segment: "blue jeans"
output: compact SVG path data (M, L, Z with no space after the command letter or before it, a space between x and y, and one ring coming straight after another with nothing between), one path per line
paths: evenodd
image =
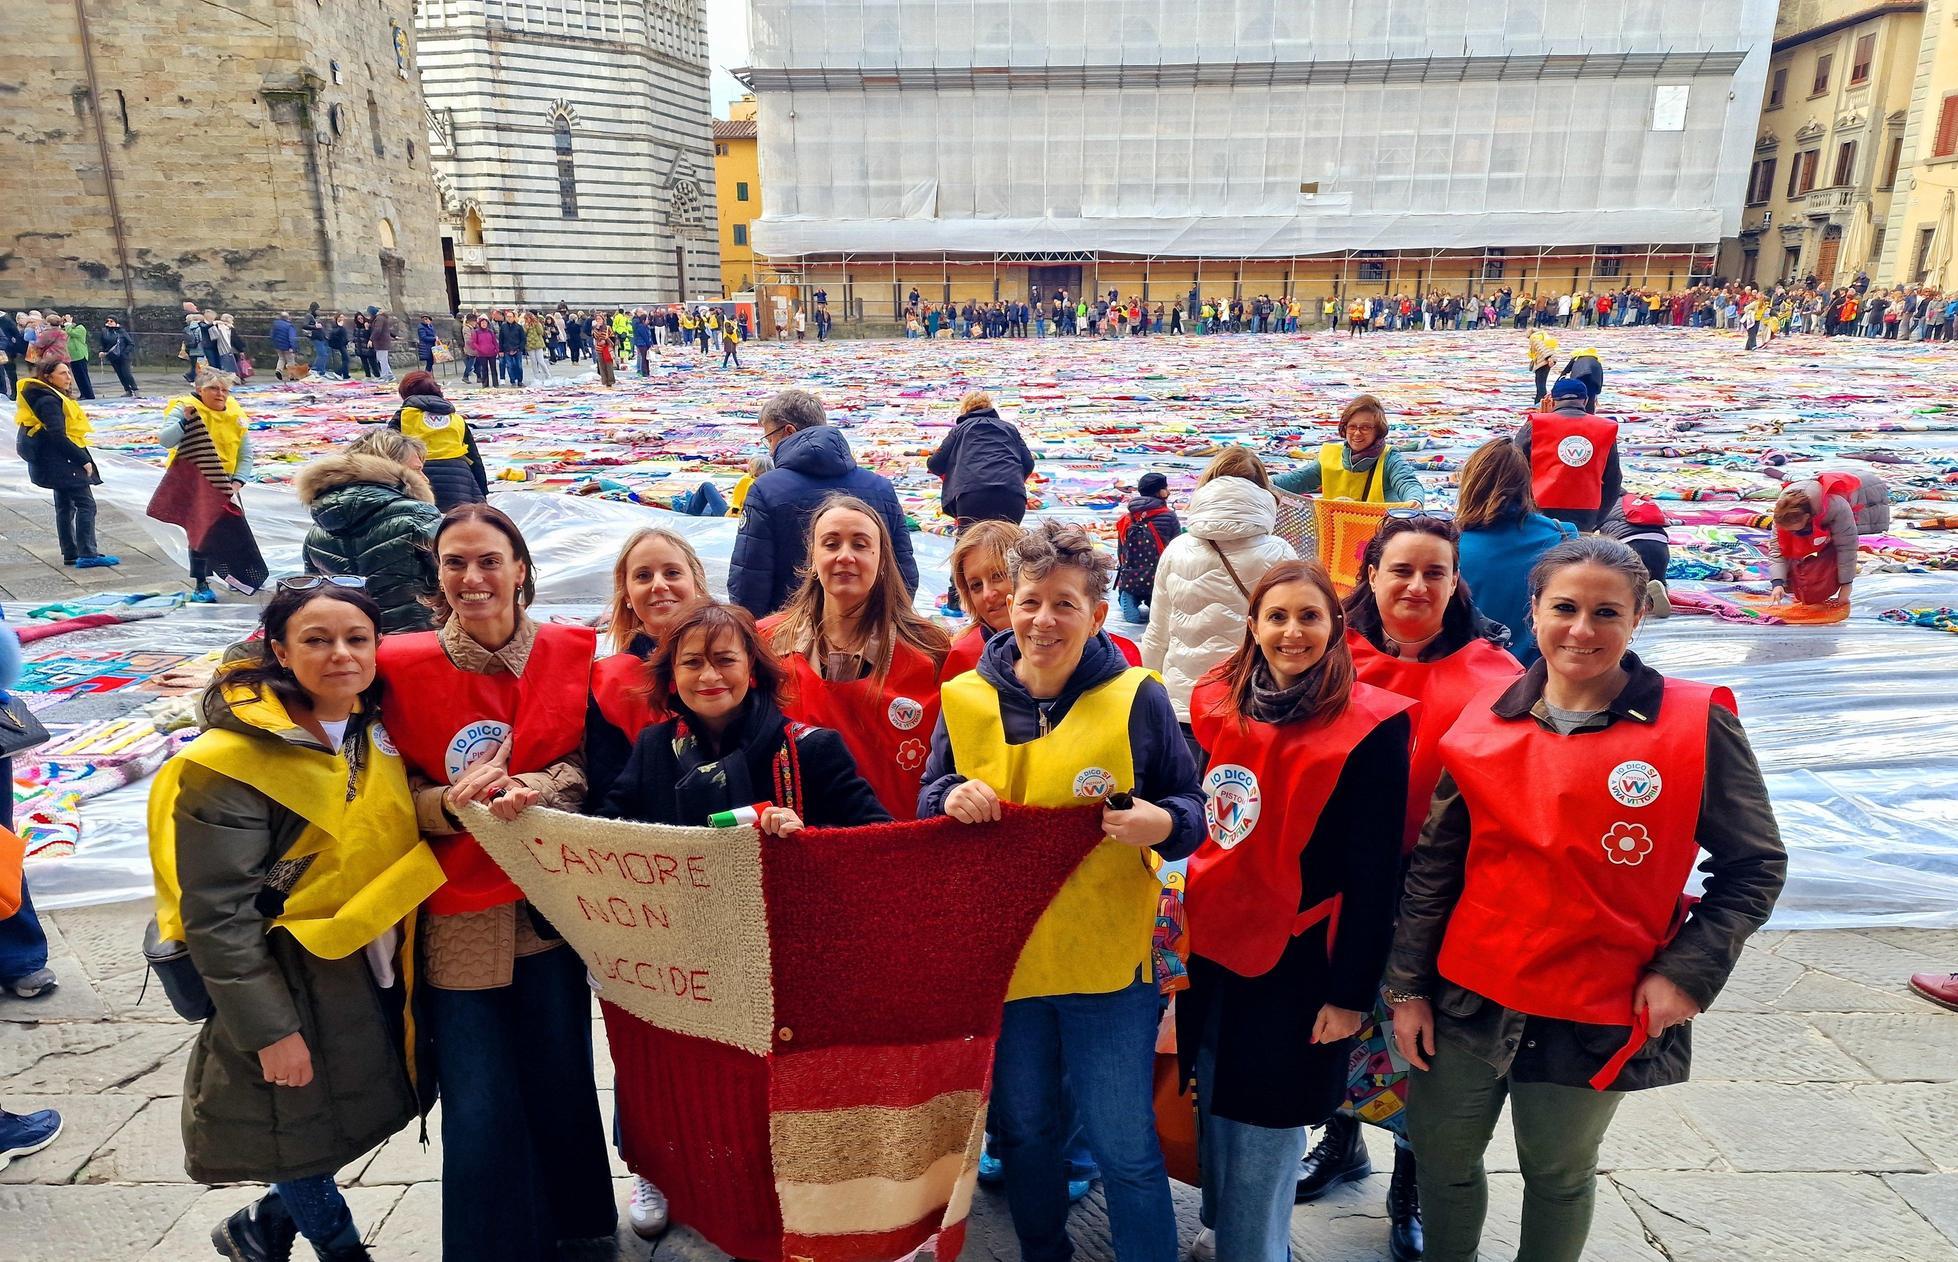
M611 1236L616 1229L616 1210L592 1066L591 1005L583 961L570 947L562 946L516 960L510 986L472 991L425 987L425 1010L434 1044L434 1069L441 1092L443 1161L442 1256L494 1262L529 1262L554 1256L557 1241Z
M344 1197L337 1186L333 1175L328 1174L273 1184L272 1188L279 1196L302 1236L319 1251L349 1250L360 1243L360 1236Z
M1203 1181L1200 1220L1215 1231L1217 1257L1235 1262L1289 1262L1290 1229L1300 1162L1306 1150L1306 1128L1268 1128L1216 1117L1207 1106L1212 1095L1219 1007L1212 1005L1210 1027L1194 1059L1198 1086L1199 1157Z
M704 482L687 495L676 497L673 506L676 511L692 517L724 517L728 515L728 503L724 496L712 482Z
M311 371L315 374L325 374L327 370L329 349L325 340L315 340L312 344L312 356Z
M523 354L519 352L511 353L507 352L500 355L503 377L507 383L519 386L523 385Z
M46 966L48 958L48 941L32 903L27 878L23 874L20 907L13 916L0 920L0 984L9 984ZM13 821L12 775L11 758L0 758L0 827L11 829Z
M1126 591L1118 591L1118 602L1122 617L1127 622L1146 625L1148 618L1142 602L1138 596Z
M1029 998L1006 1003L996 1055L992 1118L996 1151L1004 1167L1006 1197L1025 1262L1067 1262L1074 1252L1065 1227L1068 1212L1066 1147L1069 1125L1063 1081L1070 1087L1090 1151L1100 1166L1117 1262L1178 1262L1176 1224L1165 1167L1154 1127L1152 1069L1161 1002L1152 980L1110 993Z

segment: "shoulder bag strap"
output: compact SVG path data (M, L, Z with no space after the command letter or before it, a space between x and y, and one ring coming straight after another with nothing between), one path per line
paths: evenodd
M1222 563L1230 579L1247 601L1250 597L1250 592L1237 573L1234 567L1221 547L1213 540L1205 540Z

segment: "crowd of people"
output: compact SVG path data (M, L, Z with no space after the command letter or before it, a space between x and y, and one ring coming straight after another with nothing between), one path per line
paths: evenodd
M255 638L231 649L201 701L204 731L155 780L150 812L158 901L151 956L178 1011L198 1021L181 1115L187 1170L203 1183L268 1182L267 1194L212 1227L214 1247L234 1260L285 1257L300 1236L329 1261L368 1256L334 1174L441 1100L443 1256L532 1261L616 1229L584 962L468 833L472 808L509 820L534 807L693 827L748 806L763 836L940 816L976 826L1012 807L1097 807L1104 836L1036 924L1006 991L981 1177L1000 1184L1025 1258L1066 1259L1069 1200L1099 1179L1120 1262L1178 1262L1177 1239L1150 1064L1170 995L1185 1091L1193 1087L1203 1194L1198 1259L1285 1262L1294 1206L1371 1171L1348 1071L1363 1033L1389 1041L1409 1073L1386 1208L1392 1256L1472 1262L1489 1203L1483 1155L1507 1100L1524 1182L1520 1257L1577 1260L1590 1229L1599 1147L1624 1096L1688 1077L1691 1019L1711 1006L1781 889L1786 863L1762 777L1727 691L1655 671L1630 644L1665 599L1664 530L1618 485L1616 424L1598 413L1604 366L1592 347L1537 381L1527 422L1472 454L1453 515L1434 510L1392 446L1387 405L1363 394L1339 410L1337 441L1275 477L1257 451L1225 447L1178 507L1162 474L1141 477L1107 548L1082 524L1024 522L1032 457L986 393L968 394L931 464L958 525L947 626L918 614L910 526L890 480L862 467L814 394L783 390L759 409L755 441L769 450L742 487L725 603L684 535L652 524L620 542L607 610L595 628L533 619L539 573L519 526L493 506L470 429L425 367L399 382L400 407L354 444L301 470L308 573L276 580ZM1834 473L1789 486L1774 507L1775 584L1800 602L1843 600L1854 578L1855 532L1883 527L1882 483ZM65 346L47 332L16 404L21 447L81 564L92 556L89 430ZM248 422L220 353L165 410L161 441L223 500L253 476ZM1386 506L1350 592L1277 536L1279 497L1298 491ZM653 1071L619 1077L615 1135L658 1133L679 1090ZM644 320L536 322L543 355L635 341ZM9 938L35 927L24 883L21 914L0 921L0 965L17 994L54 984ZM656 1237L674 1212L642 1167L625 1210L634 1231ZM1185 864L1182 951L1159 938L1165 865ZM54 1138L47 1116L0 1114L0 1144L27 1151ZM1143 633L1139 646L1109 632L1110 592ZM480 722L502 734L454 757L452 734ZM226 558L197 545L190 561L199 592ZM1519 766L1542 792L1514 794ZM1685 889L1704 851L1698 901Z

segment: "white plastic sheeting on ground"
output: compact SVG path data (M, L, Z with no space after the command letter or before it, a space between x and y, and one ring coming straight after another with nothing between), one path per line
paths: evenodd
M750 9L762 176L771 191L754 242L772 257L838 252L1079 251L1178 257L1279 257L1345 250L1582 244L1707 243L1736 232L1775 14L1773 0L1671 0L1571 7L1542 0L1325 0L1305 6L1245 5L1226 0L755 0Z

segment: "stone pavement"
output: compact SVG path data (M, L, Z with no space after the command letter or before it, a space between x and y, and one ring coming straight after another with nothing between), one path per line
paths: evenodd
M1628 1097L1605 1144L1597 1217L1587 1258L1605 1262L1958 1262L1958 1017L1914 998L1902 985L1910 972L1958 965L1958 930L1874 930L1762 934L1749 949L1717 1009L1697 1022L1694 1082ZM209 1227L255 1194L249 1187L205 1188L184 1181L178 1107L192 1027L176 1019L155 986L139 1001L144 975L137 946L148 907L129 903L48 916L60 990L36 1002L0 999L0 1102L14 1110L52 1106L63 1110L67 1127L55 1145L0 1172L0 1257L15 1262L121 1259L185 1262L210 1258ZM354 1213L382 1262L438 1258L439 1144L424 1151L407 1131L343 1172ZM1295 1213L1294 1253L1301 1262L1383 1262L1389 1143L1369 1128L1378 1174ZM1513 1256L1521 1185L1505 1123L1491 1148L1492 1206L1484 1257ZM1010 1262L1019 1256L1001 1198L983 1191L976 1202L967 1262ZM652 1250L621 1232L621 1258L716 1262L722 1255L679 1228ZM1073 1225L1084 1260L1112 1257L1099 1191L1078 1206ZM1196 1193L1176 1187L1183 1248L1195 1233ZM609 1098L611 1070L600 1028L600 1083Z

